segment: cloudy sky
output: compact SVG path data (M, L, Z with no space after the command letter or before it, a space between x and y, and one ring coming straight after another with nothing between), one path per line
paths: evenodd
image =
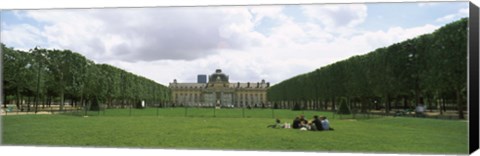
M353 56L367 53L379 48L423 34L432 32L445 24L468 16L468 2L427 2L425 3L382 3L348 4L290 5L192 7L159 7L137 8L29 10L5 10L1 12L1 42L16 49L27 50L36 46L52 49L69 49L82 54L97 63L106 63L148 78L165 85L175 79L181 82L195 82L197 74L210 74L219 68L229 75L231 82L257 82L263 79L274 84L286 79Z

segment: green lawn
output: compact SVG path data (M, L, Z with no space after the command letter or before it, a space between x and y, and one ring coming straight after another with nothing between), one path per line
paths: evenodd
M227 109L215 110L215 117L213 117L213 109L188 109L186 118L184 108L169 108L167 109L159 109L159 116L156 116L157 109L136 110L132 109L131 116L129 110L108 110L104 113L90 112L88 117L83 117L76 115L20 115L2 116L2 144L13 145L40 145L65 146L128 147L202 149L264 150L293 151L332 151L355 152L408 153L461 154L467 154L468 147L467 122L458 120L441 120L417 118L389 117L379 117L359 120L343 119L326 112L275 110L273 116L278 117L284 121L291 122L294 116L303 113L310 118L314 114L324 115L328 116L334 131L322 132L301 131L290 129L278 129L266 128L266 126L273 123L272 110L268 109L247 110L235 109Z

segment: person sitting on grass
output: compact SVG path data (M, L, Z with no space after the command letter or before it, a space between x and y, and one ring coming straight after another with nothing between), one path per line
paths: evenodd
M300 117L297 117L293 120L291 128L292 127L294 129L300 129L301 128L300 125Z
M325 116L322 116L321 119L321 124L323 128L323 130L333 130L333 128L331 128L328 120Z
M300 129L301 130L311 130L311 126L310 125L307 121L303 120L300 121L300 127L299 125Z
M323 130L323 127L321 121L318 116L319 115L314 115L313 118L312 123L311 121L312 131L319 131Z
M268 125L267 128L282 128L283 126L281 123L280 119L278 118L276 118L275 122L276 123L272 125Z
M301 122L304 121L302 122L308 123L308 121L305 117L304 115L300 115L300 122Z

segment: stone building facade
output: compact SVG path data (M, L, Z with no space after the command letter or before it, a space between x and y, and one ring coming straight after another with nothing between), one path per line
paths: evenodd
M229 76L225 74L218 68L214 73L208 76L208 83L180 83L175 80L171 83L169 83L169 87L171 90L171 98L175 105L191 106L210 107L216 106L219 107L261 107L267 104L267 97L266 95L269 83L264 80L260 82L250 82L242 83L238 82L234 83L229 82Z

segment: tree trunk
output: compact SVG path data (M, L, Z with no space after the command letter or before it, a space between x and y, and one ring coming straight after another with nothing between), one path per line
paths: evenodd
M336 106L337 100L335 96L332 100L332 110L335 111L337 110Z
M50 103L49 105L50 101L50 96L46 95L47 96L46 99L46 107L49 107Z
M317 110L317 100L310 100L311 109L313 110Z
M72 104L75 109L77 106L77 99L73 100L73 103Z
M438 99L438 97L435 98L435 103L438 110L441 116L442 115L443 115L442 107L441 106L441 99Z
M429 108L430 112L433 112L433 108L434 102L432 101L434 101L433 97L429 97L431 98L428 98Z
M21 101L21 97L17 89L16 98L17 101L16 102L17 110L20 109ZM5 97L6 99L6 96Z
M45 109L45 105L47 102L47 95L45 95L43 96L42 109Z
M17 101L16 102L16 106L17 110L19 110L21 106L20 107L21 103L21 98L18 96L16 96Z
M405 95L404 99L403 103L404 101L404 109L409 109L407 98Z
M386 98L386 102L385 113L388 114L390 113L391 105L390 97L387 95Z
M6 96L3 96L3 101L4 107L6 110L7 106L7 103Z
M461 98L461 94L459 90L457 90L456 93L456 98L457 106L459 117L459 119L465 119L464 113L463 110L463 106Z
M86 103L87 99L82 99L81 103L84 110L85 108L86 110Z
M53 97L51 96L49 96L48 103L48 107L51 107L53 99Z
M319 99L315 102L317 102L317 106L316 110L319 110L317 111L322 110L323 110L324 104L322 99Z
M308 102L309 104L309 108L307 109L312 110L314 108L313 105L313 100L309 100Z
M23 113L24 109L24 107L23 109L25 102L24 98L21 94L20 97L20 109Z
M303 102L306 108L304 110L306 109L307 110L311 109L310 108L310 101L306 100L303 101Z
M83 94L80 96L79 106L80 105L83 109L84 105L84 102L85 98Z
M442 106L443 112L446 112L446 99L444 98L442 98Z
M108 99L108 103L107 108L111 108L112 106L112 102L113 104L112 100L113 101L111 97Z
M394 109L398 109L398 105L399 101L398 103L398 98L399 97L395 98L394 103Z
M64 98L64 93L65 92L61 91L60 96L61 99L60 102L61 100L60 107L59 111L63 111L64 107L64 103L65 101L64 102L65 98L64 100L65 96Z
M361 99L361 111L362 113L366 113L368 108L368 102L367 98L363 97Z
M34 109L35 115L37 113L38 109L38 103L39 99L38 95L35 95L34 100Z
M30 110L31 98L29 95L27 102L27 112L31 111Z
M327 111L328 109L328 99L326 98L321 102L323 102L323 106L322 104L323 107L322 110Z

